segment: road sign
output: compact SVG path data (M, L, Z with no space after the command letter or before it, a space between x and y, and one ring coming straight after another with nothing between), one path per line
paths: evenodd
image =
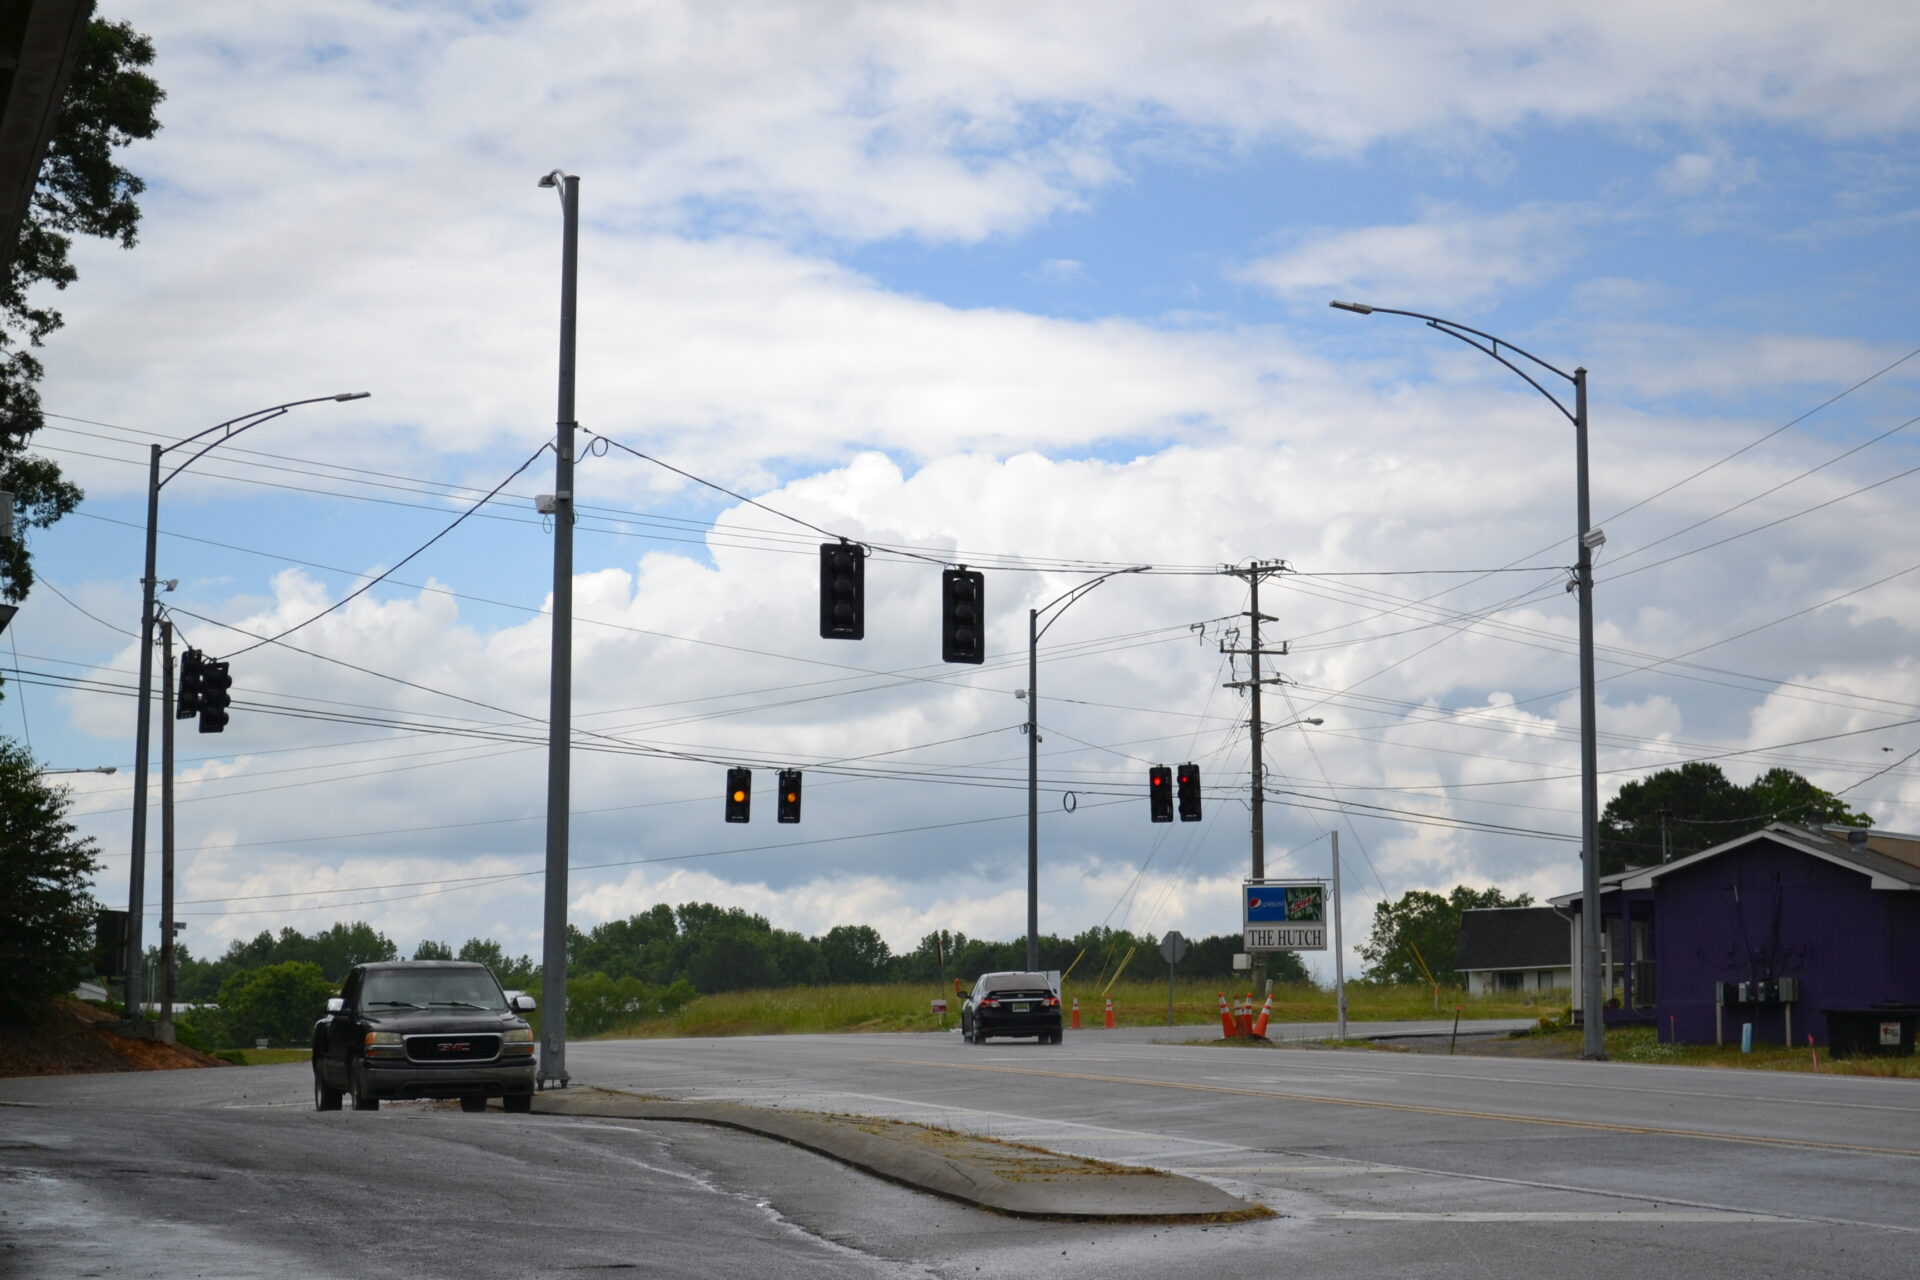
M1169 931L1161 941L1160 950L1161 954L1170 965L1177 965L1187 952L1189 944L1182 934L1177 931Z
M1326 950L1328 945L1325 884L1320 881L1246 881L1243 887L1243 945L1248 952L1271 950Z

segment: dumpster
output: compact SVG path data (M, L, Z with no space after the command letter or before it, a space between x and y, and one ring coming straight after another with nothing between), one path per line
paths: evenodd
M1835 1059L1859 1056L1913 1056L1915 1047L1916 1029L1920 1027L1920 1006L1900 1005L1874 1005L1861 1008L1821 1010L1827 1021L1830 1054Z

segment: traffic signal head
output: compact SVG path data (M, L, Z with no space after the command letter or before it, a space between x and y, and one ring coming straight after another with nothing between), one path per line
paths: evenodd
M1188 763L1179 766L1177 780L1177 795L1179 819L1184 822L1200 821L1202 816L1200 777L1196 764Z
M942 658L943 662L980 664L984 662L984 573L963 569L944 570L942 577Z
M796 823L800 822L802 777L800 770L781 770L778 776L777 819L778 823Z
M864 635L864 569L865 549L857 544L842 541L820 545L820 634L823 638L862 639Z
M231 701L229 691L232 684L228 662L203 660L201 664L202 702L198 729L202 733L222 732L229 719L227 708Z
M199 651L190 648L181 653L179 683L175 696L175 715L177 719L191 718L200 714L204 705L203 660Z
M732 823L747 823L750 817L751 783L751 771L743 767L730 767L727 772L727 788L725 802L725 821Z
M1153 822L1171 822L1173 818L1173 800L1171 770L1165 766L1152 766L1150 770L1150 817Z

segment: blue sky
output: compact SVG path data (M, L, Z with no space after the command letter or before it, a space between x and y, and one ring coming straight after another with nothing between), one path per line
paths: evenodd
M807 523L880 545L864 644L814 636L814 531L616 451L582 460L576 563L576 724L607 735L577 750L571 919L584 927L665 901L721 900L807 932L872 922L899 948L938 926L1009 938L1024 928L1025 614L1104 566L1153 565L1074 604L1041 646L1043 929L1233 930L1247 856L1245 707L1219 648L1246 591L1210 567L1282 557L1297 571L1262 592L1289 685L1269 702L1270 737L1269 864L1323 876L1329 826L1345 831L1350 941L1380 898L1463 882L1552 895L1577 884L1573 617L1571 429L1499 365L1409 320L1329 311L1332 297L1449 316L1591 375L1603 789L1678 760L1716 758L1736 781L1791 766L1899 830L1920 827L1920 772L1898 760L1920 743L1909 429L1916 394L1914 18L1883 6L1830 25L1792 5L1570 6L1291 5L820 6L548 5L491 13L401 4L111 5L157 42L165 132L125 156L150 184L138 249L86 248L47 361L45 450L88 490L86 505L33 544L43 582L10 630L3 727L53 767L118 764L118 775L74 779L75 812L105 853L101 896L124 900L133 715L123 689L133 665L145 450L260 405L354 389L371 399L301 408L210 454L165 491L161 575L193 643L221 653L314 615L423 544L552 435L560 210L534 180L557 165L583 177L579 418L586 427ZM234 660L245 709L225 734L181 739L181 887L198 950L267 928L367 918L403 945L481 935L538 954L538 879L469 887L466 876L538 871L545 757L431 732L458 726L537 737L544 709L551 543L531 500L553 486L544 456L486 508L366 595L288 639ZM992 662L942 668L935 625L938 561L987 566ZM811 770L802 827L719 822L725 763ZM1210 821L1156 828L1144 820L1146 766L1200 761Z

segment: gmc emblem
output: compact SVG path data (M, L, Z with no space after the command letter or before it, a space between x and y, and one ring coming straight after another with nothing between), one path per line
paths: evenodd
M466 1042L442 1042L436 1045L437 1050L443 1053L462 1051L470 1051L470 1044Z

